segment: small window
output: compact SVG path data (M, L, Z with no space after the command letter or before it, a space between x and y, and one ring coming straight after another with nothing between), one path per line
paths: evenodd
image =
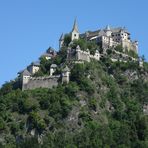
M76 34L73 35L76 37Z

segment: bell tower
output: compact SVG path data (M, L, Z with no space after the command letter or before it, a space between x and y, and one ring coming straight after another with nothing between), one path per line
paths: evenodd
M75 40L76 38L76 40L79 39L79 33L77 24L77 20L75 19L73 27L71 34L71 41Z

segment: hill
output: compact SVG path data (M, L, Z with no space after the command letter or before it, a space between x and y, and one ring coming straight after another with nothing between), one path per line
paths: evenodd
M143 106L148 103L148 85L147 81L148 67L148 63L145 62L142 69L137 62L129 61L127 63L118 61L113 63L107 56L99 61L93 60L90 63L86 62L82 64L71 64L72 70L71 68L70 84L60 84L56 87L52 89L42 88L31 90L22 91L15 88L14 82L11 82L4 84L0 91L0 140L1 146L10 147L87 147L148 147L148 116L143 113Z
M137 55L137 51L126 49L119 45L115 47L103 48L98 43L82 38L78 38L71 41L70 33L62 37L62 45L58 53L52 52L54 56L50 57L51 54L48 49L48 59L46 54L40 58L40 63L37 64L33 63L29 66L33 67L36 66L37 71L31 73L26 69L13 81L5 83L0 90L0 147L9 148L65 148L107 148L111 147L116 148L144 148L148 147L148 63L144 61L144 57L141 61ZM55 78L56 75L56 84L49 88L48 85L41 85L46 87L41 89L39 82L37 85L29 87L22 87L21 82L23 82L43 80L42 83L46 83L48 79ZM68 69L69 74L64 82L65 78L63 75L63 68ZM78 30L75 23L74 32L78 34ZM78 37L73 34L73 38ZM53 66L55 69L53 72Z

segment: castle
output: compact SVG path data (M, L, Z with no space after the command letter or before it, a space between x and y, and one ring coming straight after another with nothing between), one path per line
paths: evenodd
M85 61L90 62L91 59L100 60L100 54L98 50L96 49L95 53L94 55L90 54L90 53L89 49L84 50L86 51L81 50L80 46L79 45L75 48L71 48L70 45L67 50L67 59L70 63L70 61L81 62ZM77 23L75 19L74 23L73 28L70 34L71 36L71 40L70 44L72 44L74 40L78 40L80 38L80 34L79 33ZM64 41L64 35L62 34L59 41L59 45L60 49L63 47Z
M86 51L81 50L80 46L79 45L75 48L77 49L74 49L69 47L67 51L67 60L70 61L81 62L85 61L90 62L91 59L95 59L99 61L100 59L100 54L98 50L97 49L94 55L90 54L90 52L88 48Z
M132 41L130 35L130 34L126 29L121 27L115 28L110 28L110 26L107 26L105 29L94 31L93 32L89 31L85 33L80 35L81 38L86 38L86 39L91 41L95 41L101 45L101 48L106 49L117 46L117 45L121 45L123 49L132 50L137 53L138 53L138 42L136 41Z
M35 61L37 62L33 62L23 70L19 72L18 73L18 77L19 83L21 87L22 90L25 90L39 88L51 88L56 87L59 83L60 80L62 84L63 83L68 83L69 81L70 70L69 69L67 66L63 67L61 74L56 75L54 74L57 68L57 65L55 64L51 64L50 67L50 74L47 76L41 76L35 77L34 74L36 74L40 69L40 61ZM53 48L52 50L51 46L45 53L40 56L46 59L46 60L50 60L56 56L57 54Z
M22 90L32 89L39 88L52 88L57 86L59 82L60 78L61 79L61 83L68 83L69 81L70 70L69 69L67 66L64 68L63 67L62 73L58 75L54 75L54 73L56 70L57 66L56 64L52 64L50 67L50 75L48 76L32 77L33 73L31 73L30 69L25 69L17 74L19 74L19 80ZM35 68L33 67L31 68L35 70Z
M101 46L102 49L104 49L104 51L109 48L116 47L117 45L121 45L123 49L131 50L135 52L136 53L138 53L138 41L132 41L130 35L130 34L126 28L124 27L111 28L109 25L106 28L97 30L95 31L87 31L84 33L80 34L78 28L76 20L75 20L73 28L71 34L71 41L76 40L80 38L86 39L88 41L94 41ZM61 39L60 37L59 44L60 48L61 48L64 42L64 36L62 33Z
M124 50L131 50L135 52L136 53L138 53L138 42L136 41L133 42L130 38L130 33L124 28L118 27L120 28L110 28L108 25L105 29L101 29L96 31L88 31L84 33L80 34L78 28L76 20L75 19L72 31L70 33L71 41L68 46L67 49L67 62L83 63L85 61L90 62L92 58L98 61L100 60L101 55L98 49L96 49L95 53L91 54L89 49L83 50L82 50L78 44L75 49L70 46L76 40L80 39L84 39L91 42L92 41L100 45L100 46L103 50L103 54L105 54L107 49L116 47L117 45L121 45ZM22 89L22 90L40 88L49 88L56 87L59 83L69 83L70 71L70 70L67 66L63 67L61 74L57 75L54 74L58 66L55 64L51 64L50 69L50 75L48 76L36 77L32 76L40 70L40 61L36 62L34 62L30 64L27 68L22 71L19 72L19 79ZM57 54L54 49L50 48L40 57L44 57L46 60L50 60L55 57L56 57ZM59 50L61 50L64 45L64 40L65 36L66 35L62 34L59 40ZM116 59L111 60L116 62ZM124 54L124 57L128 56ZM117 50L116 53L118 53Z

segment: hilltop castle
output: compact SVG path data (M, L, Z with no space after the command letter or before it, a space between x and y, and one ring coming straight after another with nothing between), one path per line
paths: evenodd
M52 88L57 86L60 81L58 80L61 80L61 83L69 83L69 80L70 70L66 65L65 69L64 67L61 74L55 75L54 73L56 70L57 66L56 64L52 64L50 67L50 74L49 76L45 76L33 77L33 73L31 73L30 69L27 69L27 68L17 74L19 74L19 80L22 90L32 89L39 88ZM36 70L36 67L32 67L32 69ZM39 71L39 67L38 65L38 69Z
M88 41L94 41L101 46L102 49L104 49L104 51L109 48L116 47L117 45L121 45L123 49L131 50L135 52L136 53L138 53L138 41L132 41L130 35L130 34L126 28L124 27L111 28L109 25L106 28L97 30L95 31L86 31L86 32L81 34L78 29L77 23L75 19L74 23L73 28L71 32L71 41L76 40L80 38L86 39ZM61 39L60 37L59 44L60 48L61 48L64 42L64 36L62 33Z
M23 70L19 72L18 73L18 79L20 86L22 90L32 89L39 88L52 88L57 86L59 82L64 83L68 83L69 81L70 69L66 66L62 68L61 74L54 74L57 68L57 66L56 64L52 64L51 63L49 72L50 71L49 75L45 76L41 76L35 77L34 74L36 74L40 69L40 61L36 61L38 62L33 62ZM41 58L45 58L46 60L50 60L55 57L56 57L57 54L55 50L50 47L45 53L40 56Z
M108 25L105 29L101 29L96 31L88 31L84 33L80 34L78 28L76 20L75 19L74 24L72 30L69 35L70 35L70 39L71 41L68 46L67 49L67 62L83 63L85 61L90 62L92 58L98 61L100 60L101 55L98 49L97 48L93 54L91 54L89 49L82 50L78 44L75 49L71 46L75 40L83 39L90 42L93 41L103 49L103 54L105 55L107 49L113 48L117 46L117 45L121 45L124 50L131 50L135 52L136 53L138 53L138 42L136 41L133 42L130 38L130 33L124 28L118 27L120 28L110 28ZM38 62L34 62L30 64L27 68L17 74L19 74L19 79L22 89L22 90L40 88L40 87L45 88L51 88L58 85L60 83L58 82L65 83L69 83L70 69L66 66L62 68L61 74L56 75L54 74L59 65L54 64L54 63L50 65L50 72L49 76L35 77L34 78L34 74L38 72L40 69L40 61ZM40 57L44 57L46 60L50 60L53 58L58 54L54 49L50 48ZM64 46L64 42L65 36L66 35L62 34L59 40L59 47L61 51ZM120 52L114 51L119 55L123 54L122 55L125 59L130 57L129 56ZM116 59L110 59L114 62L118 60ZM137 59L131 57L132 61Z

